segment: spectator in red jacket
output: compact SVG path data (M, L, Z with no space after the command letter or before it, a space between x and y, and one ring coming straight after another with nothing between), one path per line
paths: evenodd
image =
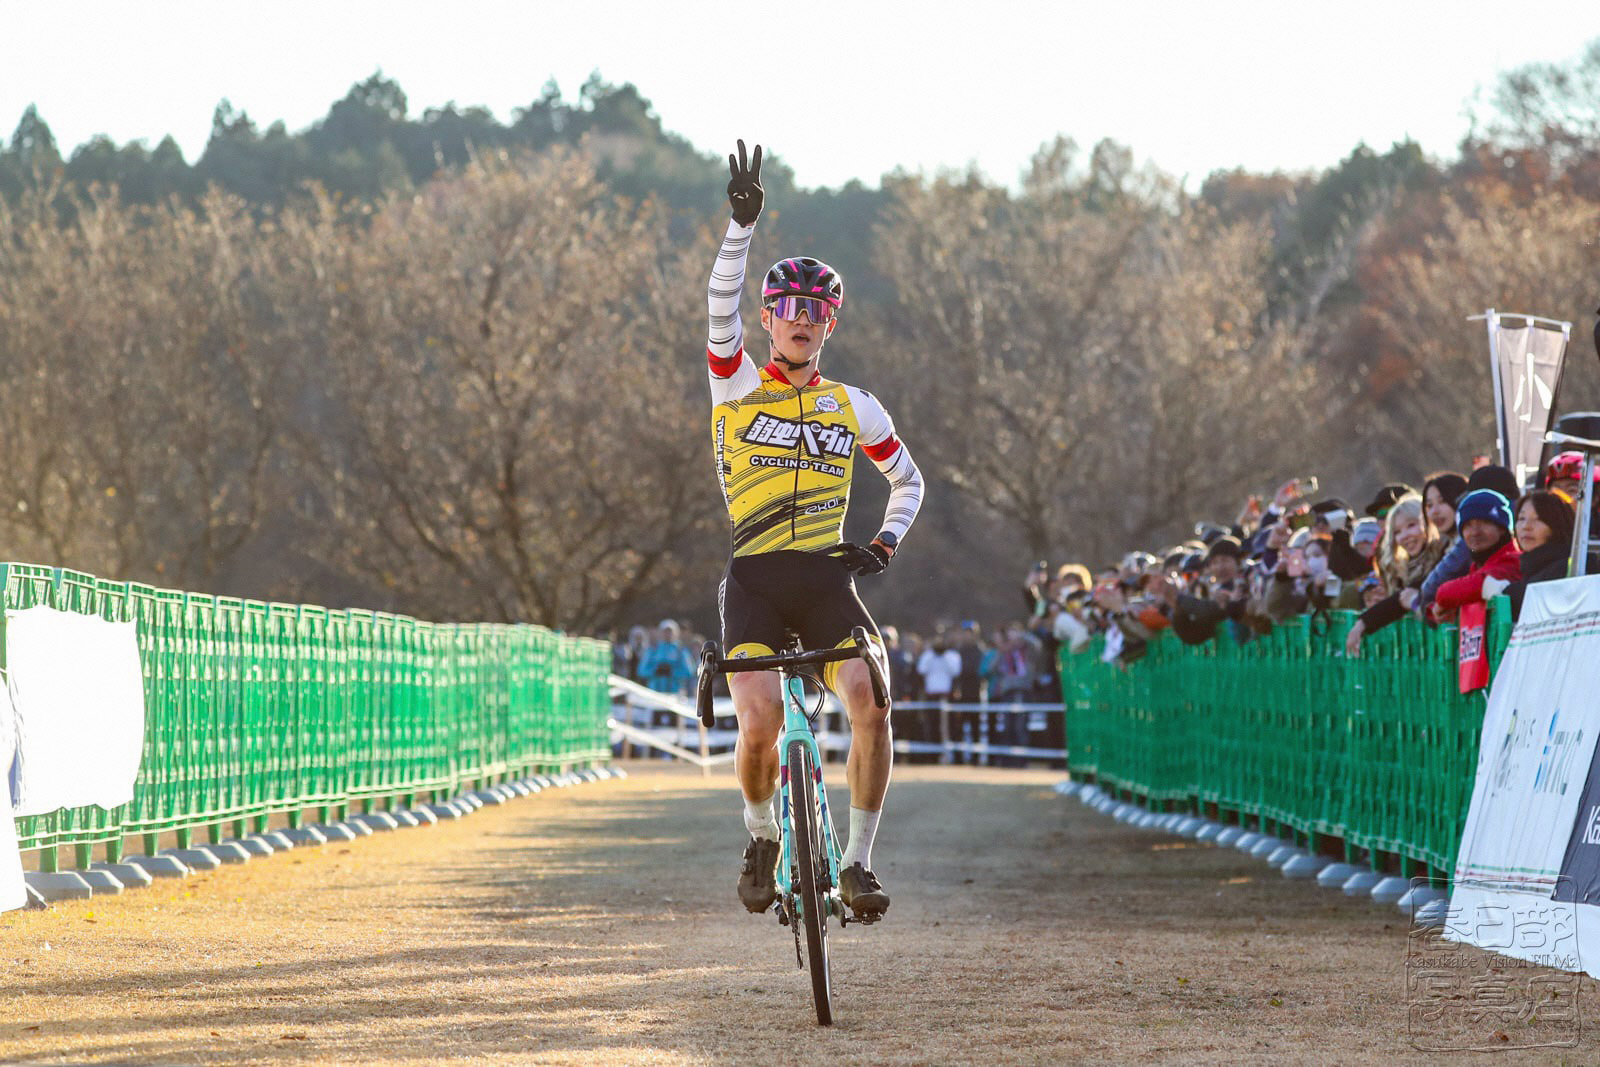
M1471 553L1472 564L1466 575L1444 583L1439 588L1429 614L1435 623L1444 621L1466 604L1483 599L1484 580L1493 577L1510 583L1521 579L1520 551L1511 533L1513 521L1511 505L1505 496L1493 490L1479 489L1463 495L1457 502L1456 515L1458 531Z

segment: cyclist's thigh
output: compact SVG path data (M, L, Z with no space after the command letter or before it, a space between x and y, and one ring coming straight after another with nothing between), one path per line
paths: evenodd
M736 561L731 562L719 592L724 657L729 659L770 655L784 644L785 626L777 606L765 595L760 581L751 581L752 573L759 579L763 568ZM728 674L728 682L741 735L758 745L775 744L781 731L783 718L779 677L774 671Z
M719 610L724 658L770 655L782 646L786 628L778 606L759 582L750 579L760 577L759 556L732 560L719 589Z
M841 565L837 565L837 573L823 573L812 588L805 615L797 630L806 648L814 649L835 648L850 642L854 628L861 625L878 644L881 652L881 636L874 621L857 594L852 577ZM836 693L840 692L839 670L853 666L849 662L826 664L823 673L824 682ZM865 672L865 664L855 660L853 665Z

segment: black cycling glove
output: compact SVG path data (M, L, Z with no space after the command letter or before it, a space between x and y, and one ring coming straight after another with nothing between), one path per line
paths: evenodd
M881 573L887 566L891 557L887 549L875 542L863 547L846 541L826 551L826 554L840 560L852 573L863 576Z
M763 207L764 191L760 183L762 148L757 144L747 162L745 145L741 138L738 143L738 156L729 155L729 166L731 177L727 190L733 219L741 226L749 227L755 223Z

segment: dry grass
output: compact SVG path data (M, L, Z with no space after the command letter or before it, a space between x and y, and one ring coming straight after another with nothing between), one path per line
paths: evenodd
M1406 930L1400 914L1283 878L1240 853L1133 830L1054 795L1055 773L900 767L875 857L896 903L887 922L832 935L838 1026L817 1029L787 929L739 910L732 891L742 833L731 776L708 779L666 764L633 764L633 777L539 795L453 823L279 856L122 896L0 918L0 1059L7 1062L264 1063L963 1063L1357 1063L1423 1059L1407 1045L1402 966ZM1493 1063L1600 1062L1594 1040L1573 1051L1493 1055ZM829 778L838 812L846 805L842 782Z

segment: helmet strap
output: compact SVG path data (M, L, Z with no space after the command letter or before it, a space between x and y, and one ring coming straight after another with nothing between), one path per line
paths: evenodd
M771 352L772 359L789 370L799 370L811 364L815 359L815 357L799 362L795 362L788 359L779 353L775 345Z

